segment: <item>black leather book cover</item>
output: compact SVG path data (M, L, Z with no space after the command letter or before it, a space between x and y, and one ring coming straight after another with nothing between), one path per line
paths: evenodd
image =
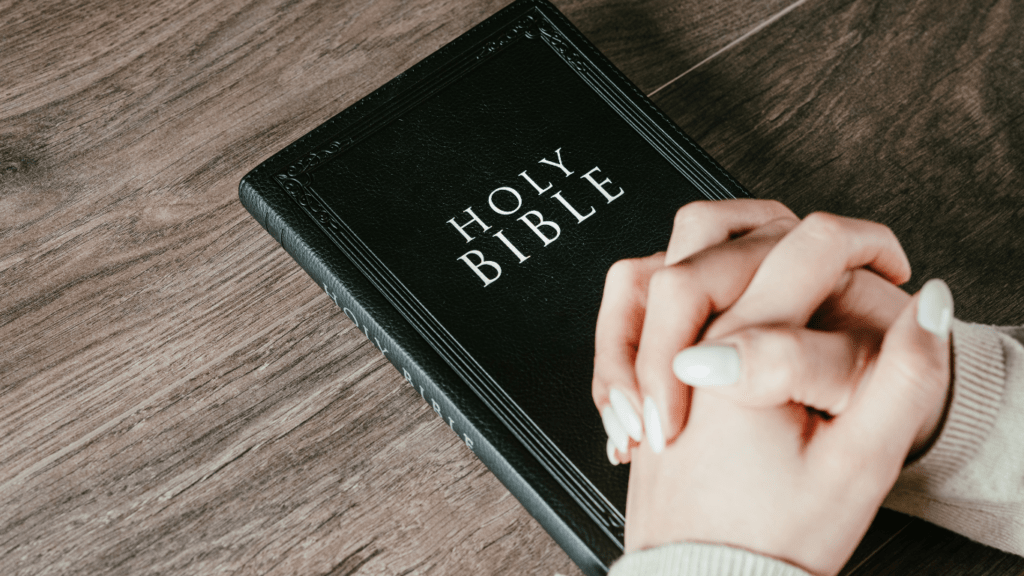
M746 192L631 84L555 8L542 0L519 0L261 164L241 182L242 202L326 290L341 293L355 322L382 328L395 347L413 353L388 356L401 371L406 360L423 374L467 421L500 454L481 457L587 572L599 571L621 552L628 468L607 464L604 431L590 396L594 330L605 272L614 261L664 250L677 207L694 200L747 196Z

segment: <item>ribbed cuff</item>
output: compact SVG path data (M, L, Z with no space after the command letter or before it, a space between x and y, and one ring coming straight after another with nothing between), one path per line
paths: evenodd
M904 474L911 475L926 488L930 484L939 486L975 455L993 427L1001 403L1005 379L1005 365L1003 347L998 333L990 327L956 320L952 330L953 354L953 368L952 397L943 428L934 444L925 455L904 470Z
M625 555L612 566L608 576L656 575L661 576L809 576L807 572L790 564L744 550L722 545L695 543L675 543Z

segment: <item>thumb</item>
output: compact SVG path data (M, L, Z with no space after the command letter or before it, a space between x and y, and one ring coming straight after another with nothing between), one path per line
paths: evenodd
M722 338L682 350L673 360L673 370L679 381L729 398L742 405L757 407L780 406L789 402L802 404L833 416L842 413L853 396L871 358L877 355L881 338L881 332L855 331L828 332L782 326L759 326L738 331Z
M885 455L884 461L903 463L908 453L924 449L935 433L944 413L950 382L949 336L953 315L953 299L948 287L942 280L934 279L927 282L919 293L912 298L885 335L877 362L867 382L855 395L847 412L835 420L836 437L853 444L850 448L879 456Z

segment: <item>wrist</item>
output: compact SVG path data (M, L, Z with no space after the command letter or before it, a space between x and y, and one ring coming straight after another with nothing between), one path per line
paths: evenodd
M953 377L949 387L949 401L944 420L936 430L934 441L905 471L906 480L914 479L912 483L923 482L928 485L942 482L975 456L993 426L1001 405L1005 383L1005 362L1001 335L991 327L954 321L952 339L955 358L951 358Z
M955 359L952 336L949 340L949 376L941 402L936 403L921 428L911 448L905 466L913 463L926 453L936 442L945 424L952 399L952 388L955 371Z

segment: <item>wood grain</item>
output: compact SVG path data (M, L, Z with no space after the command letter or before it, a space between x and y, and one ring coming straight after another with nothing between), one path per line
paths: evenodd
M266 1L44 2L0 1L0 343L0 570L3 574L272 574L579 573L565 555L237 202L236 182L258 162L499 9L505 0ZM637 4L580 0L564 3L565 12L645 89L651 90L740 37L786 5L782 3L701 2L680 6L660 0Z
M1024 250L1024 139L1024 102L1018 96L1024 81L1024 39L1016 32L1024 18L1024 7L1010 1L960 5L942 0L922 0L897 6L866 0L839 0L806 4L732 52L679 80L656 97L657 103L757 195L781 199L802 215L819 209L888 223L902 241L913 266L914 278L907 287L914 291L930 277L944 277L953 289L960 318L977 322L1011 324L1024 319L1024 304L1016 288L1024 283L1024 266L1017 265Z
M650 93L669 83L680 74L715 54L785 11L800 0L766 0L758 2L742 2L735 0L704 0L692 2L670 2L663 0L567 0L555 2L583 33L645 93Z
M237 202L236 182L258 162L497 10L506 0L422 0L139 2L0 2L0 457L0 571L4 574L272 574L579 573L564 554ZM809 1L760 30L791 3L568 0L557 4L640 88L651 92L712 55L713 59L658 92L658 102L750 188L806 211L827 209L886 221L904 239L915 267L914 287L935 274L951 281L963 317L986 322L1019 322L1023 304L1013 296L1024 269L1007 264L1020 256L1021 178L1021 7L1009 1L965 5L935 0L894 6L865 1ZM990 572L1018 564L929 527L886 516L890 532L874 532L855 558L857 574L900 568L912 574L917 556L954 553Z
M654 97L659 105L757 196L781 199L800 215L822 210L884 222L897 233L910 259L915 276L905 288L914 292L932 276L946 279L955 295L958 318L981 323L1019 324L1024 316L1024 300L1019 296L1024 280L1024 185L1024 103L1019 96L1024 80L1024 38L1018 33L1024 23L1024 7L1017 3L996 1L966 5L939 0L892 4L863 0L828 0L804 4L751 39L673 83ZM1024 573L1024 561L904 516L878 523L843 574L906 573Z

